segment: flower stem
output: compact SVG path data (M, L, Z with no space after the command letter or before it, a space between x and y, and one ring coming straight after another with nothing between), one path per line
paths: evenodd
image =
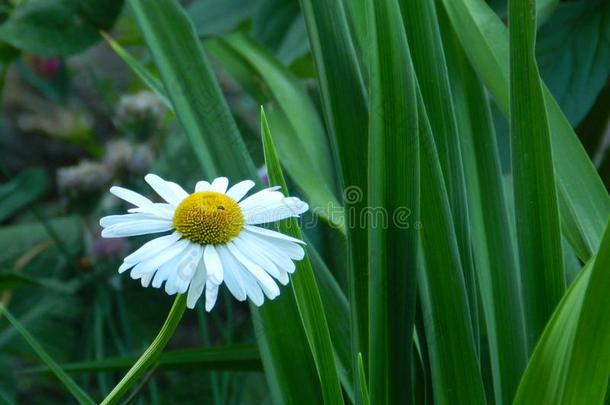
M173 335L181 319L186 307L186 295L180 293L176 298L168 315L161 329L155 339L122 379L101 403L103 405L116 404L146 371L150 367L157 361L161 353Z

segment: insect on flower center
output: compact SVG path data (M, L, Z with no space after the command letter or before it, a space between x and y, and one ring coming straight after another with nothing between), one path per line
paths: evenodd
M185 199L176 207L173 218L174 228L186 238L201 245L214 245L227 243L238 235L244 226L244 218L240 208L236 201L221 193L208 191L194 193Z

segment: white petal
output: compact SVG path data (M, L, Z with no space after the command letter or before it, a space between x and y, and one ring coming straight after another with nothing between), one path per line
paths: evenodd
M168 203L176 207L182 200L181 196L177 194L174 188L159 176L152 174L148 174L145 176L145 180L154 190L154 191Z
M278 191L271 189L264 189L253 194L243 200L239 204L243 211L244 210L252 209L256 207L263 207L281 202L285 198L284 194Z
M147 198L138 193L128 189L116 186L110 187L110 192L119 198L132 204L136 206L139 211L137 212L143 212L153 214L165 218L167 217L167 213L163 210L158 208L154 203Z
M210 187L210 183L206 181L199 181L196 183L195 192L201 192L208 191Z
M197 267L196 273L192 280L188 291L187 300L187 307L191 309L195 307L197 300L199 299L203 292L204 287L206 283L206 278L207 278L205 265L203 260L200 260Z
M152 206L140 207L128 209L128 213L144 213L153 214L160 217L168 219L172 219L175 211L175 207L170 204L164 203L153 203Z
M270 242L262 237L258 235L247 233L241 233L240 237L247 240L251 244L255 245L260 253L266 256L276 264L279 269L291 273L296 269L295 265L288 254L282 251Z
M280 275L280 271L272 260L271 260L263 253L258 245L250 242L248 238L244 238L240 235L232 241L236 244L235 245L243 255L247 257L258 265L275 278L279 279Z
M174 182L168 181L166 181L166 182L174 192L180 199L181 200L183 200L189 196L189 192L188 194L181 186Z
M264 301L264 296L261 288L252 274L251 274L241 266L240 272L244 283L244 287L246 291L248 298L257 306L261 306Z
M279 288L273 279L262 268L242 254L233 242L228 242L227 247L233 256L253 275L262 288L266 296L273 299L280 294Z
M119 224L135 221L153 219L151 220L164 219L157 216L149 214L138 213L136 214L132 214L112 215L106 216L101 218L99 222L100 226L104 228Z
M203 247L200 245L191 243L185 252L182 259L179 263L177 269L177 276L175 281L176 285L176 289L178 293L185 293L188 289L190 283L194 276L195 276L198 265L202 258L203 252Z
M237 202L239 202L249 191L256 184L250 180L245 180L236 184L229 188L225 194Z
M161 251L169 247L174 243L180 239L180 233L175 232L169 235L163 236L150 240L135 251L126 257L125 256L124 262L129 262L135 264L139 262L147 259Z
M155 272L153 271L151 272L149 272L142 275L141 279L141 283L142 287L148 287L153 277Z
M288 284L290 280L289 277L288 272L284 271L281 271L280 274L280 278L279 276L278 280L282 285L286 285Z
M306 203L295 197L286 197L279 201L271 202L267 204L253 206L246 209L242 209L247 224L258 224L274 222L280 220L291 217L299 217L300 214L307 211L309 207Z
M119 268L118 271L120 273L122 273L134 266L134 264L133 263L129 263L123 262Z
M205 308L207 312L210 312L212 308L213 308L216 302L218 294L218 289L219 289L218 285L217 285L213 283L207 283L206 286L206 297Z
M249 232L256 234L265 236L274 239L281 239L289 241L296 243L305 244L305 242L293 237L286 235L282 233L264 228L259 227L250 225L246 225L244 228Z
M130 274L133 279L138 279L145 273L152 271L155 271L178 255L180 255L190 243L189 241L183 239L160 251L155 255L146 260L139 263L132 269Z
M204 255L204 260L209 280L216 284L221 284L223 280L223 268L222 263L218 254L216 250L213 245L206 245Z
M223 278L227 287L233 296L240 301L244 301L246 298L246 290L244 284L243 278L241 274L239 262L233 257L225 246L220 245L215 248L220 256L223 266Z
M163 232L171 230L174 226L170 220L160 219L144 219L141 220L126 222L113 225L102 230L101 236L107 238L112 238L134 236Z
M186 248L183 244L183 249L170 260L161 265L155 275L152 281L152 286L155 288L160 288L163 282L169 280L172 276L176 274L176 270L179 264L183 257ZM186 240L182 240L176 243L181 243L187 242L186 245L192 243Z
M229 183L227 178L225 177L221 177L214 179L213 182L212 181L209 191L216 192L224 194L227 190L228 184Z

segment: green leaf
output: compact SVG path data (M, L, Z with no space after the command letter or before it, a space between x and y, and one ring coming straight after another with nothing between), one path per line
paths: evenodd
M197 30L197 34L202 37L215 36L233 31L241 23L245 20L253 16L260 7L260 0L199 0L191 2L187 8L190 17Z
M112 49L140 79L150 90L154 92L169 109L173 111L173 106L166 96L166 93L162 83L160 83L158 79L152 76L141 63L137 60L125 49L109 35L104 32L100 33Z
M595 169L566 118L550 93L545 88L544 92L545 104L550 125L554 167L558 183L559 201L561 209L562 230L576 251L580 259L585 261L596 251L602 236L607 218L610 214L610 198ZM509 67L508 32L505 25L483 0L443 0L443 5L460 40L473 66L503 112L508 116L509 104Z
M508 403L512 401L527 360L526 336L519 267L510 230L512 217L508 209L503 183L498 146L492 123L489 103L483 87L469 63L453 29L445 18L441 23L454 100L460 131L469 199L468 203L471 215L475 266L485 322L491 362L495 400L497 404Z
M121 9L122 1L114 0L110 1L102 0L83 2L72 0L30 0L19 6L6 22L0 26L0 38L16 48L41 56L60 56L72 54L82 51L99 40L98 29L106 29L110 27Z
M347 299L341 288L331 272L311 243L308 243L307 251L313 267L323 304L332 342L349 342L351 334L349 322L345 322L349 317L349 304ZM351 354L349 344L334 343L334 348L336 359L336 364L344 390L352 402L354 401L354 393L352 375L353 370L351 366Z
M608 386L608 379L610 375L610 313L607 309L610 302L608 291L610 287L610 227L608 225L598 253L579 274L557 308L536 347L522 380L514 404L547 403L562 404L603 403Z
M316 366L322 389L324 404L343 404L343 400L332 343L322 301L310 261L307 255L297 263L297 269L291 277L291 284L303 325ZM287 186L277 156L269 128L263 110L261 110L261 132L265 157L270 183L280 185L284 193L288 193ZM279 223L279 230L283 233L302 240L303 236L295 218L290 218Z
M475 336L478 335L478 308L470 230L471 229L466 192L466 183L460 145L461 134L459 133L451 94L447 67L440 34L440 28L434 0L401 0L401 6L417 79L422 84L420 88L436 145L451 209L461 262L469 298L471 314Z
M299 188L305 192L315 214L330 222L333 227L341 229L345 225L340 220L343 216L336 213L341 207L334 195L335 177L329 146L323 124L311 100L302 89L295 76L271 54L244 34L238 33L223 38L217 41L217 46L225 47L227 52L233 51L240 59L241 64L251 68L251 79L265 85L261 92L270 94L273 101L273 110L270 120L270 126L273 131L276 144L282 165Z
M610 72L610 50L606 44L610 36L610 3L601 1L578 1L562 3L546 24L539 30L536 50L541 76L558 102L572 125L578 124L591 108L608 79Z
M361 352L358 355L358 366L360 386L361 391L360 392L361 397L360 399L363 405L370 405L370 401L367 384L367 379L365 373L363 361Z
M250 177L255 170L220 88L198 39L194 28L186 13L177 2L170 0L151 1L147 0L129 0L145 41L150 50L173 108L193 147L194 152L208 175L219 175L218 169L223 168L222 174L235 181ZM241 162L241 164L226 165L222 167L220 160L227 162Z
M90 398L86 392L82 390L62 368L52 359L38 342L4 306L0 304L0 314L4 315L38 356L69 391L80 404L95 404L95 402Z
M191 370L261 370L262 366L257 346L252 344L237 344L215 347L204 347L174 350L162 353L158 360L158 370L186 369ZM98 372L108 372L121 371L129 368L138 360L138 356L123 356L97 360L63 364L59 365L64 371L75 373ZM42 366L24 370L25 374L45 372L50 371Z
M565 290L565 281L558 206L550 138L550 130L546 114L542 85L534 55L536 26L534 1L509 0L510 38L510 134L517 240L526 314L526 328L530 345L534 345Z
M301 9L304 16L322 98L322 103L325 119L340 172L345 210L358 219L366 206L367 186L367 173L366 168L368 143L367 139L368 113L365 89L350 28L352 23L342 1L310 0L300 0ZM348 282L352 336L352 362L354 370L357 370L356 353L361 352L367 362L368 340L368 311L367 232L366 228L356 223L348 223L347 231L348 239Z
M439 158L421 94L418 92L418 111L419 121L421 177L421 236L424 254L423 267L418 274L419 295L422 307L431 372L431 381L435 402L443 403L485 404L485 396L470 313L466 287L446 189L444 183Z
M38 199L48 188L46 175L42 169L34 168L24 170L7 183L0 185L0 222L5 220L24 207Z
M186 295L178 293L168 315L157 335L141 356L138 357L136 361L129 369L125 375L100 404L104 405L116 404L128 391L143 376L145 372L157 362L162 352L172 338L186 308Z
M371 210L363 225L368 229L369 285L369 385L371 402L377 404L411 403L413 396L411 385L412 355L411 344L415 314L416 281L419 235L412 218L419 218L419 148L415 76L397 0L381 0L367 3L368 40L366 44L368 51L369 92L370 108L369 112L368 203Z

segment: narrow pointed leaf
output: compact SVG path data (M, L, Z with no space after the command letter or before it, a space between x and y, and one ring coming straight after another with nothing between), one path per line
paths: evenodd
M291 277L291 284L304 328L315 363L322 388L323 399L325 404L343 404L343 398L334 355L332 343L320 293L318 288L309 258L307 255L297 263L297 269ZM284 193L288 191L265 116L261 109L261 132L265 157L270 183L280 185ZM290 218L279 223L279 228L281 232L302 240L303 236L295 218Z
M341 172L341 184L343 191L343 205L346 211L352 213L354 218L359 218L366 205L367 185L367 176L366 167L368 146L367 141L367 112L366 95L355 46L352 39L349 16L343 1L309 0L300 0L301 8L304 16L320 89L325 120L331 139L331 144ZM368 345L368 312L367 233L365 227L358 223L347 223L348 245L348 281L352 328L352 359L353 369L357 371L356 353L361 352L366 365Z
M456 403L485 404L485 394L478 361L466 288L447 193L445 188L438 156L422 97L418 92L418 107L421 160L421 235L424 254L423 267L418 274L419 293L424 320L427 344L432 376L431 380L435 401L439 403Z
M564 292L565 284L558 206L549 130L541 82L535 58L535 6L533 0L509 0L510 37L510 132L515 211L519 258L523 284L528 341L532 348Z
M610 285L610 226L607 226L598 254L580 272L558 306L535 349L522 380L514 404L548 403L559 404L602 404L606 395L610 373L610 313L608 309L610 298L608 292Z
M458 130L452 98L446 62L440 35L439 23L434 0L400 0L415 70L419 83L425 84L420 87L436 145L450 204L462 267L467 288L474 331L478 336L478 311L477 298L470 232L471 228L466 193L466 183L459 140L461 135Z
M565 116L548 90L544 86L543 93L552 136L553 160L558 186L562 230L576 251L581 260L586 261L596 252L603 233L607 218L610 214L610 197L593 165ZM508 31L504 23L483 0L443 0L442 2L454 28L473 66L503 112L508 116L509 108L509 46Z
M69 391L80 404L95 404L92 398L76 384L72 378L68 375L65 372L45 350L40 344L25 328L3 305L0 305L0 315L4 315L38 356Z
M382 0L367 3L368 40L366 47L368 51L369 93L370 104L369 119L368 202L370 209L366 224L369 234L369 379L370 401L376 404L389 404L408 403L412 401L411 374L413 324L415 315L416 275L419 237L412 220L419 217L419 145L414 73L399 6L396 0Z
M507 207L497 141L493 126L488 100L483 87L469 63L452 28L448 22L443 25L444 40L452 86L452 92L460 129L472 225L472 233L476 271L489 347L496 404L511 403L527 361L526 337L519 268L516 255L516 251L510 231L512 218Z

